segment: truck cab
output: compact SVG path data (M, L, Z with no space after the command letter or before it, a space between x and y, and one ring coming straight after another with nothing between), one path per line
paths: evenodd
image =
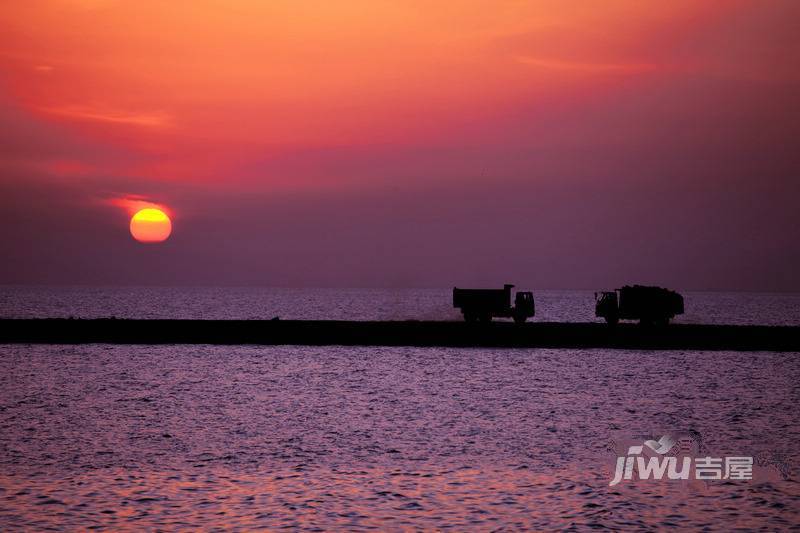
M535 304L532 292L528 291L521 291L516 293L513 318L516 323L524 323L527 318L535 316Z
M612 326L616 324L619 321L617 291L604 291L602 292L595 293L596 304L595 309L595 316L604 318L608 324Z

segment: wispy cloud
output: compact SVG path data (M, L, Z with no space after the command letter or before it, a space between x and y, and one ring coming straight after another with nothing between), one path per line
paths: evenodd
M130 194L122 196L102 199L102 203L109 204L122 209L130 216L142 209L149 208L154 208L159 209L165 212L170 216L174 216L172 211L163 204L152 201L149 197L135 194Z
M527 56L520 56L516 59L522 64L537 68L552 70L575 72L593 74L612 74L616 73L621 74L631 74L649 72L658 69L658 65L650 63L593 63L569 61L560 60Z
M153 128L167 127L172 124L172 117L165 113L153 112L149 113L133 112L82 106L63 106L59 107L52 107L40 108L40 111L48 114L77 120L120 124Z

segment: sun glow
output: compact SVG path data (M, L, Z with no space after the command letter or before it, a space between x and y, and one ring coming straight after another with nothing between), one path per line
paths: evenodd
M144 208L135 213L131 219L130 226L130 231L133 237L138 241L144 243L152 243L163 242L170 236L172 229L171 219L161 210L153 208Z

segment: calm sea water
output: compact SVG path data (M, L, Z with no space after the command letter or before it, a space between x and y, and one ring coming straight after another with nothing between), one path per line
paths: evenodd
M774 472L755 481L723 482L701 489L650 480L609 487L613 457L607 448L610 437L620 432L648 432L656 437L662 429L690 429L700 432L714 455L765 455L791 461L800 453L799 354L774 353L672 352L315 347L85 346L0 346L0 530L190 528L345 530L449 529L454 531L566 527L651 528L662 526L721 529L746 528L784 529L800 524L800 489L793 464L789 481Z
M0 286L0 318L26 318L59 317L93 318L115 316L119 318L258 319L278 317L287 319L378 320L461 320L459 310L452 308L451 288L438 290L226 288L170 288L148 287L113 288L65 287L24 287ZM800 325L800 294L689 292L685 295L686 313L677 318L676 322L726 324ZM536 306L536 321L573 322L595 321L593 291L534 291Z

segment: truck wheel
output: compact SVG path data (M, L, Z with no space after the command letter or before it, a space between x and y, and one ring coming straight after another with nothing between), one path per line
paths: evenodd
M492 318L490 314L483 314L485 315L481 315L480 320L481 323L490 323Z
M477 322L477 316L471 313L464 313L464 318L467 323L473 323Z

